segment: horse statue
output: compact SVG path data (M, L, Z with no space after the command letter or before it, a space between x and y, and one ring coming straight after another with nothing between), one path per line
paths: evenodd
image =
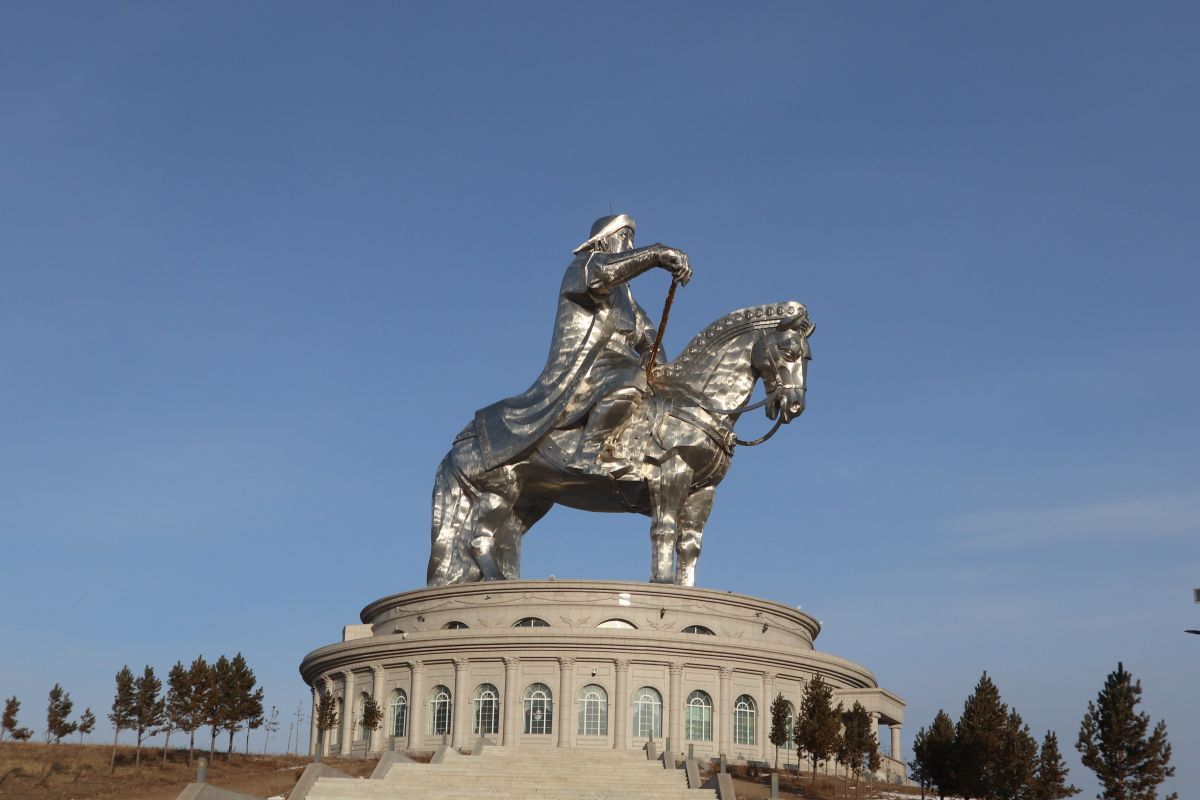
M693 338L685 350L671 362L651 368L650 391L626 423L613 433L613 446L639 467L620 478L592 474L575 456L583 425L549 432L528 455L512 463L486 469L474 422L460 433L435 473L428 585L437 586L476 581L520 578L521 537L557 503L580 510L640 513L651 517L651 582L693 586L703 533L717 487L728 471L736 444L757 445L804 411L810 335L816 330L803 305L793 301L739 309L718 319ZM737 439L733 428L741 414L763 405L774 424L769 433L750 443ZM753 405L748 403L759 380L765 385L766 399Z

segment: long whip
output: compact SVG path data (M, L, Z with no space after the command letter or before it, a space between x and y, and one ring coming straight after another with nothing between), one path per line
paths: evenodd
M647 381L651 384L655 383L653 372L657 355L663 339L668 322L670 310L673 304L677 287L680 282L678 278L673 278L667 294L659 324L655 341L646 368Z

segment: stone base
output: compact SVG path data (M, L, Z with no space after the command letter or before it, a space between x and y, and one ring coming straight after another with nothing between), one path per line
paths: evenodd
M691 748L698 759L725 754L731 762L774 761L775 747L768 741L771 702L779 692L797 709L806 682L818 674L835 689L835 700L848 707L858 700L881 722L892 726L892 742L882 742L882 752L898 747L905 702L879 685L866 667L813 649L820 623L798 609L749 596L692 587L611 581L503 581L423 589L392 595L373 602L361 612L362 624L346 626L342 641L308 653L299 670L312 689L350 698L356 716L365 697L374 697L386 714L380 730L368 733L341 714L339 729L326 738L326 752L353 754L391 750L432 751L444 742L465 750L481 739L514 746L641 749L652 737L682 756ZM887 772L903 774L902 762L885 758ZM634 707L641 688L649 688L650 702ZM499 724L489 725L495 707Z

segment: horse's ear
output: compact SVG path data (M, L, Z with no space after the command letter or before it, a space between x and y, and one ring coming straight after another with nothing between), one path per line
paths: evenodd
M809 323L805 335L806 338L811 338L815 332L816 328L815 323Z

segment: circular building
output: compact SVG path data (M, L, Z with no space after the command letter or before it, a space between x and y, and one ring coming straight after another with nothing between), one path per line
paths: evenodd
M781 693L795 714L806 683L818 675L834 688L834 701L848 708L858 700L878 724L889 725L881 774L891 780L905 773L899 754L904 701L878 685L868 668L813 648L821 624L800 610L750 596L693 587L611 581L542 581L512 580L422 589L386 596L361 611L362 624L346 626L341 642L312 651L299 668L316 701L323 690L339 698L339 726L324 738L324 752L351 755L392 750L429 751L443 743L470 749L479 739L516 747L641 748L652 738L679 755L691 748L698 759L725 754L733 763L774 762L774 746L768 741L771 702ZM381 727L369 732L359 722L368 697L385 711ZM318 741L313 721L311 742Z

